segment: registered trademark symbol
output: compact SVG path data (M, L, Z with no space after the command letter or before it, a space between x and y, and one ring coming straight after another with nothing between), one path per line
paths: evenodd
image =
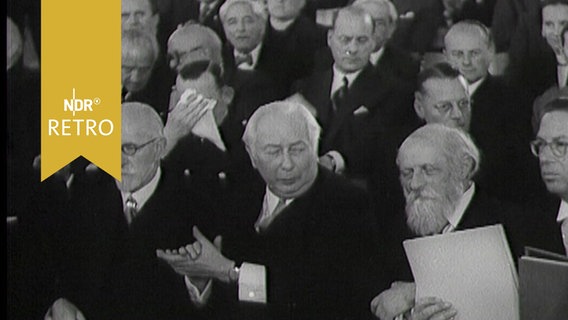
M99 105L101 103L101 99L97 97L93 99L93 103L96 105Z

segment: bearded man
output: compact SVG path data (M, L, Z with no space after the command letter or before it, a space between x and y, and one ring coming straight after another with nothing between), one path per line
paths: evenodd
M394 279L413 280L402 247L402 240L416 236L427 236L500 223L504 221L505 214L518 209L489 197L472 180L479 168L480 162L480 152L468 134L461 130L440 124L428 124L411 133L400 146L396 160L400 173L399 177L406 201L406 230L401 232L395 225L390 228L398 230L392 233L405 234L404 238L394 237L388 240L390 244L386 246L391 250L388 264L397 270L391 270ZM452 319L460 311L453 308L451 304L435 297L425 298L415 301L415 283L395 281L390 288L377 295L371 303L371 312L381 319Z

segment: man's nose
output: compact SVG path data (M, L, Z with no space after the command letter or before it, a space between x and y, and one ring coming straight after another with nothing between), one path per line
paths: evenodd
M421 188L422 188L425 183L424 174L420 172L414 172L411 177L409 185L411 190L415 191L420 189Z
M290 152L284 151L282 154L282 158L281 167L282 169L288 171L294 168L295 165L293 160L289 153Z
M452 104L452 108L450 112L450 115L451 119L462 119L464 115L463 112L457 104Z
M465 53L463 57L462 61L464 65L471 65L471 55L469 53Z

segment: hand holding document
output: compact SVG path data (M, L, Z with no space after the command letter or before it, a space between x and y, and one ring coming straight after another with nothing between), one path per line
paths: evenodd
M516 271L502 225L490 226L408 240L403 243L416 283L416 300L426 297L436 297L451 303L457 311L456 320L501 319L519 320L518 282Z

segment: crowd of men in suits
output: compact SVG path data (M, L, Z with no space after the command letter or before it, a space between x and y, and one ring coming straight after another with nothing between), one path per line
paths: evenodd
M21 60L9 64L9 108L22 107L9 121L9 187L15 195L8 208L18 217L17 241L8 310L15 319L452 319L461 311L437 297L415 300L415 286L402 246L403 240L502 223L515 260L527 245L568 255L568 42L568 0L477 0L356 0L352 1L282 0L122 0L122 180L118 180L81 158L40 184L31 160L37 165L39 149L20 151L15 142L32 140L36 133L22 132L27 108L36 107L21 87ZM322 12L332 12L330 24L322 20Z

